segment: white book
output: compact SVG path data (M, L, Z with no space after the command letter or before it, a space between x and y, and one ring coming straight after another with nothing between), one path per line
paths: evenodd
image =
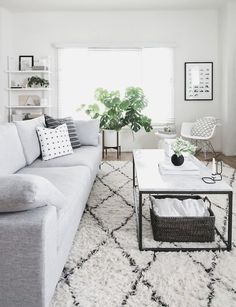
M185 172L176 170L177 171L170 171L162 170L160 167L160 173L163 175L181 175L182 177L182 175L186 176L184 175L189 176L199 176L200 174L200 172L198 171L189 171Z
M166 160L164 161L159 163L159 167L161 174L165 175L169 175L173 174L178 175L199 175L200 173L198 166L196 166L193 162L188 160L184 162L181 166L174 166L170 160Z

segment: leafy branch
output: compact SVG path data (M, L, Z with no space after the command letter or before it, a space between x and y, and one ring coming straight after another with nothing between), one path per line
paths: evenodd
M176 143L175 141L172 145L172 148L174 152L178 157L181 156L185 151L185 153L194 154L196 150L196 146L192 144L188 141L184 140L180 137L181 138L177 138Z

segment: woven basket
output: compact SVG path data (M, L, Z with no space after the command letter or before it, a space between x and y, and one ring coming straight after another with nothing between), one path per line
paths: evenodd
M208 198L206 196L203 200L209 202L209 208L208 208L210 215L209 217L161 217L156 214L153 209L153 205L151 200L150 211L151 221L154 239L155 241L176 242L211 242L215 240L215 217L213 212L211 209L211 204ZM171 195L152 195L153 197L158 199L171 198L176 198L180 200L190 199L203 199L199 196L193 196Z

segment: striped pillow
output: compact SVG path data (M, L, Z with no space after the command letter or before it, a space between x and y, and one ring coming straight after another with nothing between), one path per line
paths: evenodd
M71 143L71 145L73 149L78 148L82 145L81 144L78 137L75 124L72 118L70 117L69 117L58 119L53 118L45 114L45 118L46 126L49 128L53 129L65 123L67 126L70 139Z

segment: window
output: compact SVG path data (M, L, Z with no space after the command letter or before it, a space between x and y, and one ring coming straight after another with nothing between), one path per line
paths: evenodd
M95 88L101 87L110 90L120 90L123 94L126 87L133 86L138 86L143 89L149 103L145 113L151 117L153 124L161 123L169 121L174 118L173 101L173 48L143 48L131 49L73 48L64 48L59 50L58 59L59 63L59 116L72 116L78 119L79 115L76 109L82 104L89 104L95 102L94 97Z

